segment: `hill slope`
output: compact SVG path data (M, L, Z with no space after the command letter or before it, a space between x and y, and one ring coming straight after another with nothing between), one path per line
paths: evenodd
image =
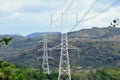
M69 37L73 37L86 38L98 39L103 38L109 38L115 36L120 35L120 28L115 27L111 27L101 28L94 27L91 29L85 29L73 32L71 32L69 33Z
M26 36L26 38L33 38L38 37L49 34L54 35L59 35L61 33L57 32L53 32L47 33L49 32L45 32L41 33L33 33Z
M111 27L103 28L95 28L95 27L91 29L86 29L78 31L68 33L69 39L69 44L73 44L72 45L80 48L80 56L78 57L77 51L73 51L73 50L69 52L70 56L70 59L71 67L75 69L77 67L81 66L86 68L89 67L97 68L104 67L102 68L109 67L120 67L120 32L120 28ZM36 68L40 68L42 63L42 61L37 60L38 55L39 56L42 56L43 54L42 52L38 52L37 49L42 48L43 44L42 42L43 38L42 36L37 36L33 38L28 38L24 37L19 39L14 40L9 47L2 47L1 53L0 53L2 58L3 57L4 59L13 63L18 67L23 67ZM54 51L54 54L52 54L52 57L54 57L54 60L50 60L50 68L54 69L58 68L59 63L60 51ZM60 44L60 34L55 34L50 38L49 36L49 39L53 42L49 43L48 42L48 47L53 47L57 44ZM76 37L79 32L79 38L80 39L76 40ZM40 42L40 43L37 42L41 41Z

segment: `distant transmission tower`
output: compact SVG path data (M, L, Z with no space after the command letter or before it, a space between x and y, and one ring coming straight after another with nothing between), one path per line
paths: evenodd
M43 57L38 57L38 59L43 59L42 66L43 72L47 74L51 73L50 72L49 68L49 64L48 60L50 59L54 59L52 57L48 57L50 56L48 55L51 50L52 49L48 49L48 44L47 46L48 40L47 39L47 35L44 35L44 45L43 49L39 49L37 50L40 51L42 50L43 52Z
M58 80L63 80L63 77L65 74L66 78L65 80L71 80L70 64L69 59L68 49L78 49L79 52L79 48L77 48L71 45L68 45L68 40L67 33L62 33L61 36L61 44L54 47L51 49L60 49L61 51L60 60L59 69L59 73ZM62 19L61 22L63 26L63 15L61 18ZM65 14L66 14L66 13L62 13L62 15ZM69 13L67 13L67 14L68 14Z

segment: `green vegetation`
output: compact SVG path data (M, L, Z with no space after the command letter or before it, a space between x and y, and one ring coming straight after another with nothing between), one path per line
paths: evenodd
M81 67L85 68L89 67L96 68L101 68L114 67L118 67L119 69L120 65L120 42L113 42L115 41L111 42L107 41L103 42L98 41L94 42L76 42L72 41L71 44L75 46L79 47L80 51L79 54L80 56L78 57L77 51L73 50L71 50L69 51L70 57L70 61L71 67L72 69L76 69L76 67ZM4 59L14 64L18 67L27 68L25 67L29 68L33 68L37 69L41 68L42 60L37 60L38 56L42 56L43 54L42 52L38 52L37 49L39 49L40 46L36 46L31 49L24 49L26 50L22 52L22 50L18 51L17 50L13 53L14 52L10 52L13 54L9 55L6 55L6 57L4 57ZM59 63L60 51L54 51L54 55L53 53L52 56L54 59L55 60L50 60L50 68L51 70L58 69Z
M69 32L69 35L67 35L71 38L80 37L78 38L83 38L96 39L102 39L106 38L104 39L111 38L114 36L119 36L120 34L120 28L116 27L112 27L110 26L105 28L100 28L94 27L91 29L85 29L78 31L73 32ZM115 41L117 40L115 39L114 39Z
M0 80L57 80L58 76L58 72L54 71L53 71L48 75L49 74L44 74L43 72L39 70L31 69L23 68L25 69L18 68L17 69L14 65L4 61L0 61ZM107 68L109 69L105 69L91 70L82 70L81 72L75 71L76 72L72 71L72 80L120 80L120 69L118 68ZM63 76L63 80L65 80L65 76Z
M4 61L0 61L0 80L46 80L47 76L46 75L41 72L43 71L37 70L23 69L19 69L14 66L14 65Z
M9 43L12 39L11 37L9 38L5 37L1 39L0 40L0 44L3 44L8 45Z
M81 67L86 68L90 67L95 68L99 68L116 67L120 68L120 28L113 27L101 28L95 28L95 27L91 29L87 29L81 30L79 32L79 36L85 36L83 37L85 38L79 37L81 38L77 39L71 36L76 36L77 34L76 32L68 33L69 39L69 44L77 47L80 48L80 53L79 51L80 56L78 58L77 51L70 50L69 52L70 56L70 61L71 67L72 69L76 69L76 67ZM13 38L10 45L6 47L6 46L1 47L0 56L1 57L5 60L10 62L14 64L18 67L23 68L32 68L37 69L41 68L42 60L41 61L37 60L38 56L43 56L42 50L41 52L38 52L38 49L43 48L42 46L43 46L42 40L43 36L42 35L34 38L27 38L19 36L12 36ZM54 59L55 60L50 60L50 68L51 70L58 69L60 53L60 51L54 51L52 55L52 56ZM53 36L47 38L50 38L52 42L48 43L48 47L50 48L55 46L56 44L60 44L60 35L51 35ZM85 37L86 36L81 34L85 33L83 34L89 34L89 37ZM37 42L41 41L40 42L40 43Z
M120 28L113 27L103 28L97 28L95 27L91 29L87 29L79 31L79 38L78 40L75 36L78 34L76 32L70 33L68 34L69 38L69 44L74 46L78 47L80 52L79 53L80 56L78 56L77 51L73 50L70 50L69 52L70 62L71 68L72 80L120 80L120 76L119 78L120 72ZM49 61L50 66L50 70L52 71L50 75L46 74L43 74L41 67L42 61L43 60L37 60L38 56L43 56L43 52L38 52L38 49L42 48L43 45L42 40L42 38L44 37L40 36L33 38L28 38L20 36L12 36L12 39L11 44L6 46L2 45L0 48L1 49L0 54L0 58L3 60L13 63L12 64L2 61L0 61L0 80L47 80L45 79L53 80L57 80L58 76L59 59L60 55L60 51L58 50L53 51L52 57L55 59ZM60 35L52 35L51 40L54 42L48 43L48 47L53 47L57 44L60 44ZM7 42L3 44L7 44L8 43L7 39L3 39L3 41L1 37L1 42ZM63 78L67 77L64 74ZM41 43L38 44L39 40Z

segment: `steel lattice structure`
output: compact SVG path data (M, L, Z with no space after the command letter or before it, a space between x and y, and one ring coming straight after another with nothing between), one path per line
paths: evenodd
M38 51L43 51L43 57L38 57L38 59L42 59L43 60L42 64L42 68L44 73L49 74L50 72L49 68L49 64L48 60L50 59L54 59L52 57L48 57L50 56L48 55L51 50L51 49L48 48L48 44L46 43L48 43L47 36L46 34L44 37L44 45L43 49L38 49Z
M65 74L66 74L67 78L66 80L71 80L70 66L69 60L68 47L67 34L68 33L63 33L61 37L61 52L60 59L59 72L58 80L62 80L62 75Z

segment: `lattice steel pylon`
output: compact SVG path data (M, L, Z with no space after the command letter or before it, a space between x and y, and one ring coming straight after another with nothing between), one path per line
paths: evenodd
M68 44L68 38L67 33L63 33L61 33L61 44L58 45L52 48L53 49L60 49L61 50L60 59L59 69L59 73L58 80L63 80L63 77L65 77L65 80L71 80L71 73L70 68L69 55L68 50L71 49L78 49L78 54L79 52L79 48L77 48L73 46ZM70 13L58 13L63 15L61 15L61 20L62 32L63 32L64 28L63 30L64 27L63 22L63 18L64 14L72 14ZM76 17L76 23L77 21L77 15Z
M62 80L62 75L65 74L66 74L67 78L66 80L71 80L70 66L69 60L68 47L67 33L62 33L64 34L60 34L62 35L61 38L61 52L60 59L59 72L58 80Z
M38 57L38 59L43 59L42 66L43 72L47 74L51 73L50 72L49 68L49 64L48 60L53 58L51 57L49 57L48 52L52 50L48 48L48 44L46 43L48 43L47 36L46 34L44 37L44 43L43 47L44 45L43 49L38 49L38 51L44 50L43 51L43 57Z
M68 54L69 49L77 49L78 51L78 56L79 54L79 48L73 46L68 44L68 40L67 33L62 33L61 36L61 44L58 45L52 48L53 49L60 49L61 50L60 59L59 69L59 73L58 80L63 80L63 76L66 76L66 80L71 80L71 76L70 67L69 56L69 52Z

